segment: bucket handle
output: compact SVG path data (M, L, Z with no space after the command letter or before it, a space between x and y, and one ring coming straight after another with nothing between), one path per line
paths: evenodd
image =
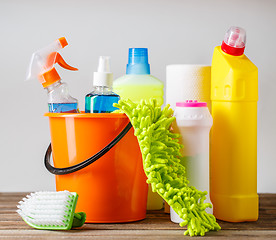
M44 161L45 166L50 173L57 175L63 175L75 172L80 170L88 166L97 160L110 150L114 146L122 139L131 128L132 126L131 122L129 122L125 128L107 145L101 150L91 157L82 162L72 166L64 168L56 168L51 165L50 160L52 151L51 144L51 142L49 145L45 154Z

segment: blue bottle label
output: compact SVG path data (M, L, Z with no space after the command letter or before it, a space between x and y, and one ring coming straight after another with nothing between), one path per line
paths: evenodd
M118 102L120 98L118 95L90 95L86 96L86 107L85 105L86 112L95 113L110 113L118 109L113 106L113 103L118 103Z

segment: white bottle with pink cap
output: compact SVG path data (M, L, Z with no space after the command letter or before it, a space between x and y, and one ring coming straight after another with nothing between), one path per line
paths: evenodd
M181 134L180 142L184 145L182 152L183 156L183 160L180 162L186 167L186 176L189 181L190 186L194 186L199 190L208 192L205 202L211 203L209 193L209 135L213 122L212 117L208 109L206 102L200 102L189 100L183 102L176 102L175 114L176 120L173 124L173 131L177 133ZM171 207L170 215L172 222L179 223L183 221L175 212ZM205 209L208 213L212 213L212 209L210 208Z

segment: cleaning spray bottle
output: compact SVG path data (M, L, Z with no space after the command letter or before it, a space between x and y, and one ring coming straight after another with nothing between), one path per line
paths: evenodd
M76 98L71 97L68 91L67 84L62 82L61 79L54 66L57 63L62 67L66 69L74 71L79 69L72 67L66 63L58 51L68 45L67 40L63 37L56 40L56 41L51 44L33 53L27 74L27 80L38 79L42 85L47 91L48 97L48 102L49 112L59 113L63 112L70 113L75 113L79 112L78 107L78 102Z
M148 62L148 48L129 48L128 63L126 69L126 75L119 78L114 81L114 92L120 95L121 99L125 100L129 99L135 103L139 103L142 98L148 100L151 98L157 98L157 103L160 107L163 103L163 83L158 79L150 74L150 66ZM163 201L161 197L156 193L152 192L151 186L149 186L148 198L147 207L148 210L160 210L163 206Z
M211 157L210 174L211 178L210 193L215 217L222 220L231 222L254 221L258 219L257 171L257 111L258 89L258 72L257 68L244 54L246 35L244 29L237 27L231 27L227 32L221 46L218 46L214 49L211 72L211 93L213 124L211 135Z
M93 83L94 87L91 93L87 94L85 98L85 113L108 113L112 112L118 108L113 107L113 103L117 103L120 99L119 95L115 94L112 90L113 82L113 74L110 70L110 57L106 56L100 56L99 60L98 71L94 73L94 81Z

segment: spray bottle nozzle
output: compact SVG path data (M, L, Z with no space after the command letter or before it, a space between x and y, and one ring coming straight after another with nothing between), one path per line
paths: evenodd
M98 72L110 73L110 56L100 56L99 59L98 69L97 73Z
M94 72L94 78L93 85L96 86L101 86L112 87L113 83L113 75L110 69L110 57L108 56L100 56L99 59L99 63L97 72Z
M57 40L53 43L33 53L30 65L27 74L27 80L35 78L39 80L42 84L44 88L48 86L61 79L59 75L53 65L57 63L62 67L66 69L75 71L79 69L69 66L58 52L58 51L68 45L67 40L63 37Z

